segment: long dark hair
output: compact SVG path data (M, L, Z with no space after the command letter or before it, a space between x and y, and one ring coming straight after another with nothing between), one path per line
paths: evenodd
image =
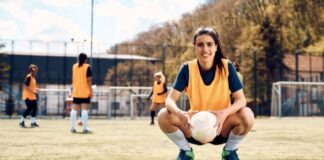
M87 58L87 55L84 53L80 53L78 59L78 67L81 67L85 62Z
M212 37L214 41L217 46L217 48L214 59L214 65L215 65L220 69L220 73L222 73L222 69L224 68L223 64L221 60L222 58L226 58L225 57L223 53L222 46L220 40L219 34L213 29L209 27L201 27L197 29L193 37L193 45L197 44L196 43L196 38L201 35L205 35L204 34L208 35Z

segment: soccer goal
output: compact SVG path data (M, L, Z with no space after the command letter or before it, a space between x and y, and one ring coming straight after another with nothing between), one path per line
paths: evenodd
M108 99L109 103L108 104L108 118L126 116L126 117L130 116L132 118L136 117L135 116L135 115L140 116L145 116L148 109L149 111L149 109L150 104L148 99L147 99L152 89L152 87L127 86L111 86L113 87L109 87L108 92L110 93Z
M38 99L37 97L39 110L38 112L38 116L56 115L55 116L66 114L65 113L65 100L68 96L70 93L71 92L67 89L55 88L49 88L45 89L39 89L38 92Z
M108 88L109 95L108 102L109 100L108 109L108 118L125 116L123 117L130 117L133 119L137 117L142 117L149 116L150 113L151 99L148 99L149 96L152 90L152 87L129 86L113 86ZM178 107L186 111L189 106L189 102L187 96L184 95L186 94L182 94L177 102ZM168 91L170 91L171 87L168 87Z
M273 83L272 88L271 116L281 117L294 116L324 116L324 82L299 82L286 81L280 82Z
M152 90L152 87L128 86L99 86L95 89L93 89L93 98L91 98L90 112L90 116L103 116L109 118L122 117L129 118L133 119L137 117L146 117L150 115L150 108L152 100L148 98ZM39 116L50 116L48 115L57 116L61 115L64 117L68 117L72 106L72 99L69 87L58 88L58 87L54 85L52 86L46 86L49 88L43 89L39 89L38 97L39 111ZM189 102L187 97L183 93L177 102L179 109L187 110L189 106ZM169 91L172 88L168 88Z
M60 88L56 87L58 86L52 85L53 86L48 85L46 89L39 89L38 94L38 100L39 110L38 115L41 116L60 116L60 115L64 117L69 116L71 108L72 108L72 101L73 99L71 95L71 89L67 89L70 87ZM107 110L109 93L108 93L107 89L103 88L105 89L93 89L93 98L91 98L91 103L89 108L90 112L89 111L90 116L107 116Z

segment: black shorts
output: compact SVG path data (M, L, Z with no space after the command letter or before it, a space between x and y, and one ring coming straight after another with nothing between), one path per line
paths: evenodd
M226 143L226 142L228 138L223 137L220 135L218 136L216 136L213 141L209 142L210 143L215 145L219 145L225 143ZM198 141L192 137L188 138L185 138L189 141L187 142L198 145L202 145L204 144Z
M76 104L82 104L83 103L90 104L90 98L73 98L73 103Z
M25 101L27 107L33 108L37 108L37 100L29 100L28 97Z

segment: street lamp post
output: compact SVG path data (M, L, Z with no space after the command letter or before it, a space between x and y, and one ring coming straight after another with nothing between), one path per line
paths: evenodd
M92 59L93 45L93 14L94 0L91 0L91 33L90 48L90 64L92 67Z

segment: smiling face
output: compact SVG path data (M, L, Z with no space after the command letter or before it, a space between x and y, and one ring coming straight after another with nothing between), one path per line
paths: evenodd
M199 62L202 66L206 66L203 68L208 69L212 66L217 48L217 44L216 46L214 39L209 35L207 34L203 34L196 37L196 40L194 45L195 53ZM206 67L208 68L205 68Z

